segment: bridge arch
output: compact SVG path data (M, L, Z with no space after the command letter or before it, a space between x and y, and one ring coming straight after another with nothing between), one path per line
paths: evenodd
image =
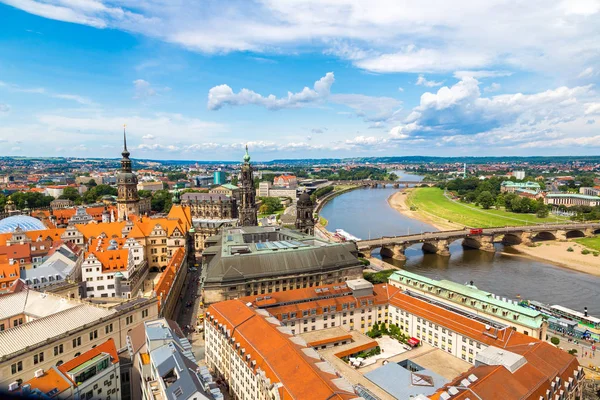
M428 253L436 254L438 251L438 249L435 244L429 242L425 242L424 244L423 242L422 248L423 252Z
M479 249L483 246L480 240L472 237L465 237L462 242L462 245L464 248Z
M600 234L600 228L595 230L592 232L595 234Z
M544 231L540 231L542 232L539 232L531 238L533 242L542 241L547 241L556 240L556 235L551 232Z
M522 239L520 233L506 233L502 238L501 242L505 245L516 245L522 243Z
M571 230L566 232L566 237L567 239L574 238L580 238L585 237L585 233L580 230Z

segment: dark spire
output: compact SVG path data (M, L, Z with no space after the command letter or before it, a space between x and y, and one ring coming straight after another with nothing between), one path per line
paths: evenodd
M124 125L124 149L122 153L123 158L129 158L130 153L129 152L127 149L126 136L126 131L125 129L126 125Z

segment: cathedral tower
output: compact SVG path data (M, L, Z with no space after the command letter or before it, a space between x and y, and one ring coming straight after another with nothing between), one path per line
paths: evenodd
M241 195L241 200L239 216L240 225L245 226L258 226L257 215L257 211L255 201L256 191L254 187L253 170L250 161L250 156L248 153L248 148L246 145L246 153L244 157L244 162L241 171L241 180L242 184Z
M297 212L295 225L297 229L307 234L312 235L314 234L314 223L313 213L314 205L309 196L307 192L303 192L300 196L296 205Z
M118 209L118 220L120 221L127 220L129 215L139 215L139 198L137 188L137 176L132 172L131 161L129 158L130 154L127 149L125 127L124 129L124 149L122 153L121 166L121 170L117 177L117 181L118 193L117 197Z

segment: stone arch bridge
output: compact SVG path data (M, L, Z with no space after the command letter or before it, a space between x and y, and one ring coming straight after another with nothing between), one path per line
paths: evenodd
M405 260L405 250L409 247L416 245L421 245L424 252L432 253L444 256L450 256L449 245L459 239L463 246L491 252L495 252L494 243L501 242L508 245L521 244L532 246L535 242L551 240L564 241L571 238L588 237L600 234L600 223L574 223L572 224L550 224L530 226L487 228L482 229L480 233L474 233L469 229L423 233L403 236L387 237L358 241L357 246L360 252L368 258L372 251L379 248L383 256L389 257L399 260Z
M390 186L394 188L407 187L411 185L418 186L427 186L431 187L436 185L439 182L421 181L405 181L401 180L397 181L377 180L364 180L348 181L339 180L330 182L334 185L352 185L368 187L375 188L384 188Z

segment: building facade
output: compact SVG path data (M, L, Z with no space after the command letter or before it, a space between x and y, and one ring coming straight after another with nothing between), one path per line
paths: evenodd
M587 206L591 207L600 206L600 197L593 195L576 194L566 193L548 193L544 198L544 203L548 205L554 206L558 206L563 205L567 207L578 206Z
M195 193L189 192L181 195L182 205L190 207L192 218L197 219L210 220L237 219L238 215L237 204L235 197L229 197L223 194L209 193Z
M37 369L34 378L24 383L19 389L19 394L25 397L35 397L65 400L122 398L120 379L120 366L118 353L113 338L58 366L53 366L49 370Z
M519 332L542 340L546 338L547 324L542 314L538 311L519 306L514 302L479 289L472 285L464 285L444 280L439 281L406 271L398 271L390 276L389 283L403 290L407 290L435 298L441 302L475 314L482 315L497 322L509 325Z
M156 298L138 298L110 307L99 306L72 299L68 299L48 293L40 293L30 290L0 296L0 329L0 352L0 388L6 388L13 382L21 383L33 378L37 369L49 370L53 366L72 359L112 338L118 350L126 348L126 332L139 322L157 317L158 311Z
M274 227L239 227L235 228L224 228L220 235L206 239L203 254L203 266L206 270L206 277L203 283L202 292L205 304L212 303L229 299L252 295L263 295L271 293L326 284L341 283L349 279L354 279L362 277L363 266L357 258L357 249L353 242L333 243L289 229Z

